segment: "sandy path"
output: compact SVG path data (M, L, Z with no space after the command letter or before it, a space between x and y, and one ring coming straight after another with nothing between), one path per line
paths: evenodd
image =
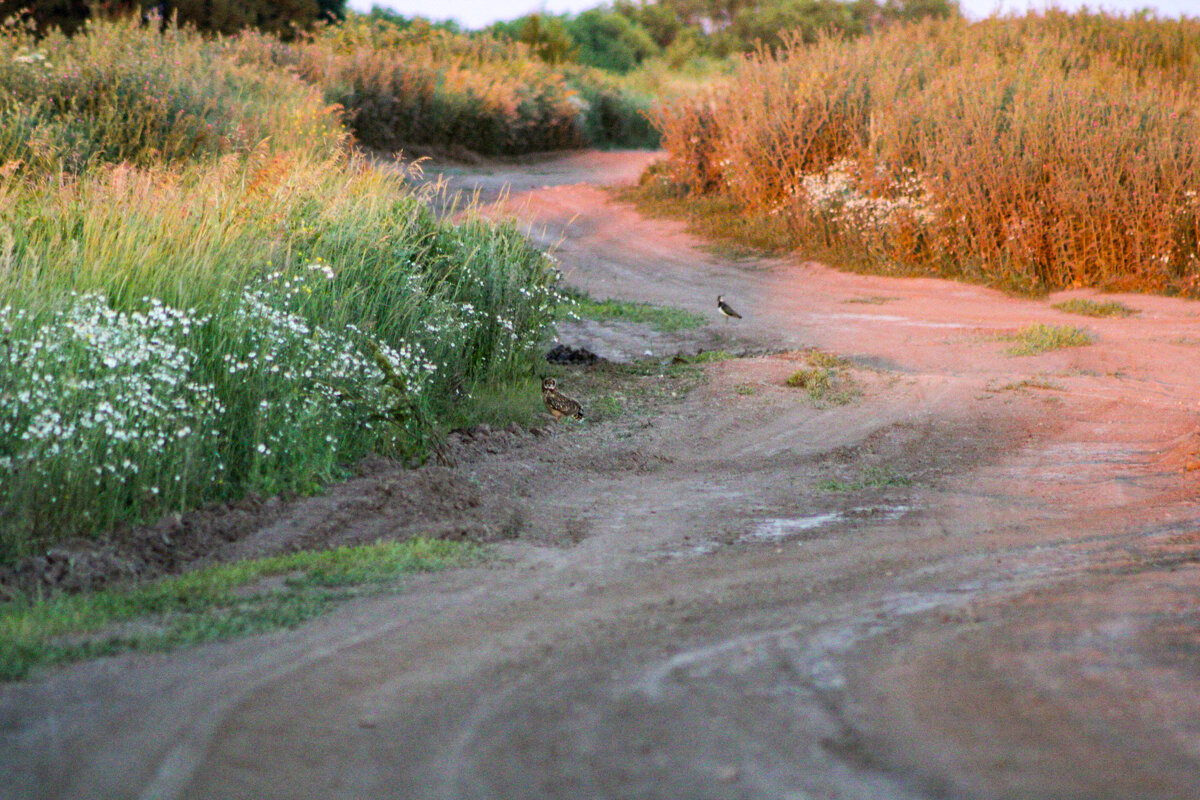
M862 396L852 404L820 409L781 383L800 363L789 355L716 363L705 386L665 412L542 439L459 468L488 497L520 507L524 533L490 566L416 578L399 596L355 603L298 631L164 656L129 656L58 670L0 693L0 796L191 798L958 798L1193 798L1200 795L1200 622L1196 474L1185 469L1196 453L1200 336L1195 303L1152 297L1119 297L1143 313L1131 319L1091 320L1054 311L1047 300L1023 300L959 283L849 275L792 259L731 261L708 253L674 223L645 220L592 185L637 175L646 154L578 154L526 169L450 176L456 187L480 182L487 200L506 182L514 186L509 206L557 251L569 281L596 294L665 303L713 314L713 328L767 348L818 346L854 358ZM1035 321L1084 325L1098 337L1096 345L1012 358L996 335ZM735 328L715 318L718 292L746 315ZM829 491L873 473L895 477L885 485Z

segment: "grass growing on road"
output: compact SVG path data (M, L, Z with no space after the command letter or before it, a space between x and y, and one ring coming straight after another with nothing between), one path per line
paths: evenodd
M572 292L567 294L570 301L565 307L581 317L597 320L621 320L629 322L647 324L663 332L673 332L700 327L710 320L700 314L682 309L655 305L649 303L620 301L615 299L597 300L579 292Z
M1057 326L1038 323L1021 328L1016 333L1006 337L1015 343L1005 352L1012 356L1026 356L1063 348L1083 346L1092 344L1094 340L1093 336L1083 329L1072 326Z
M892 486L908 486L912 482L909 477L898 474L886 467L874 466L865 469L857 478L850 480L845 480L834 478L823 481L818 487L821 491L832 492L852 492L870 488L876 488Z
M13 601L0 605L0 681L22 679L33 667L65 663L136 650L159 651L238 636L295 627L327 610L335 602L352 596L385 592L406 574L465 564L482 556L477 545L418 538L315 552L309 551L210 567L141 586L77 595L56 595L45 599Z
M1096 317L1128 317L1138 313L1138 310L1117 301L1100 302L1082 298L1072 298L1053 305L1055 309L1070 313Z
M790 387L805 390L811 400L820 406L839 405L846 405L857 399L862 392L850 376L843 372L850 362L841 356L817 349L811 349L804 354L808 366L798 370L786 379L785 384Z

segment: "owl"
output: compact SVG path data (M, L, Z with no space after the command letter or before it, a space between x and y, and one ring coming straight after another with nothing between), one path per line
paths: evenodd
M542 386L543 400L547 408L557 421L565 416L581 419L585 416L581 404L559 392L556 387L556 379L547 377L543 379Z

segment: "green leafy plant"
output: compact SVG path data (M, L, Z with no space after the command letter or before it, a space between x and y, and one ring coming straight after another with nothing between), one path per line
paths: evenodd
M1039 323L1027 326L1004 338L1015 343L1005 351L1012 356L1026 356L1063 348L1085 346L1093 343L1094 339L1091 334L1081 328L1070 326L1057 326Z

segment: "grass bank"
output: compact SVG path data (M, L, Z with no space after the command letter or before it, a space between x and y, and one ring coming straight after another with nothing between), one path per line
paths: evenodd
M0 604L0 682L22 679L31 669L133 651L157 652L251 634L293 628L328 610L334 602L395 590L405 575L469 563L479 558L483 552L475 545L420 539L311 552L303 552L210 567L141 586L109 589L85 595L62 595Z
M167 513L249 493L310 492L370 452L420 460L447 415L470 415L472 386L504 384L530 372L559 302L554 270L514 227L474 221L453 225L438 220L399 175L379 171L349 153L339 112L288 69L249 63L234 44L174 30L159 33L121 23L101 23L70 39L54 36L36 41L10 30L0 40L0 342L0 564L67 537L103 535Z

